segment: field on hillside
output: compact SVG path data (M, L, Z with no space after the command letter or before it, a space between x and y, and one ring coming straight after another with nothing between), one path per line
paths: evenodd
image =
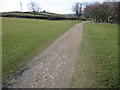
M84 27L85 27L84 31L83 32L83 39L81 43L80 50L80 57L77 63L76 64L76 68L74 74L72 78L71 85L73 87L85 87L89 88L92 87L105 88L114 87L118 87L118 26L116 25L102 24L86 23Z
M12 17L25 18L34 18L41 19L54 20L65 20L72 19L72 20L76 18L73 16L68 16L60 14L58 14L47 12L42 12L36 13L36 14L35 16L33 12L2 12L1 14L0 12L0 16L5 17Z
M3 72L2 74L3 78L3 82L10 76L8 75L12 75L22 67L29 61L39 52L43 51L45 48L62 35L72 27L80 21L58 21L40 20L31 19L13 18L3 18L3 22L2 20L3 26L3 40L2 44L3 52L2 50L3 56L2 64Z
M2 15L14 15L27 16L33 16L35 15L31 12L21 12L23 13L19 12L3 12ZM41 12L39 12L39 14L38 12L36 16L45 17L49 16L58 17L66 17L63 15L53 13Z

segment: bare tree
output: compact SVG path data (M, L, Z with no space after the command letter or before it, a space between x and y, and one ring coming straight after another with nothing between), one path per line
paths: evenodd
M76 2L72 7L72 9L76 14L78 21L81 17L82 13L82 4L78 2Z
M33 11L34 15L38 14L36 13L39 12L41 8L40 8L39 4L33 1L32 1L28 3L28 8Z

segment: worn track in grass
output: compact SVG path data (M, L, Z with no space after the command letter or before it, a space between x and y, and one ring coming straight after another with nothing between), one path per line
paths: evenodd
M36 56L34 57L32 61L27 64L26 67L30 69L25 70L21 70L24 71L19 75L15 76L12 80L9 81L6 87L11 88L65 88L69 87L69 85L71 78L72 74L73 74L75 62L77 61L78 57L80 42L82 38L82 36L83 24L86 22L83 22L76 25L72 28L65 34L48 47L44 52L40 53Z

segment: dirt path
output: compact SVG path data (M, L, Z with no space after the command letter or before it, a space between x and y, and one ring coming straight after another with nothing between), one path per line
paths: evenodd
M33 60L27 64L29 65L25 66L30 69L25 70L22 74L17 76L13 79L11 80L7 86L9 88L45 88L65 88L69 87L69 85L74 68L74 65L77 59L79 50L79 47L82 36L83 24L86 22L83 22L76 25L60 38L57 40L44 51L43 53L39 54L33 58Z

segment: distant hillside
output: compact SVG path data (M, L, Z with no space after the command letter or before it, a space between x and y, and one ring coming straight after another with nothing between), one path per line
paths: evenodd
M39 19L43 19L54 20L58 20L71 19L69 20L74 19L76 18L74 17L73 17L65 15L58 14L47 12L40 12L35 15L34 14L33 12L4 12L0 14L0 16L5 17L14 17L27 18Z
M62 14L67 17L71 17L75 18L75 16L76 18L75 13L72 13L68 14Z

